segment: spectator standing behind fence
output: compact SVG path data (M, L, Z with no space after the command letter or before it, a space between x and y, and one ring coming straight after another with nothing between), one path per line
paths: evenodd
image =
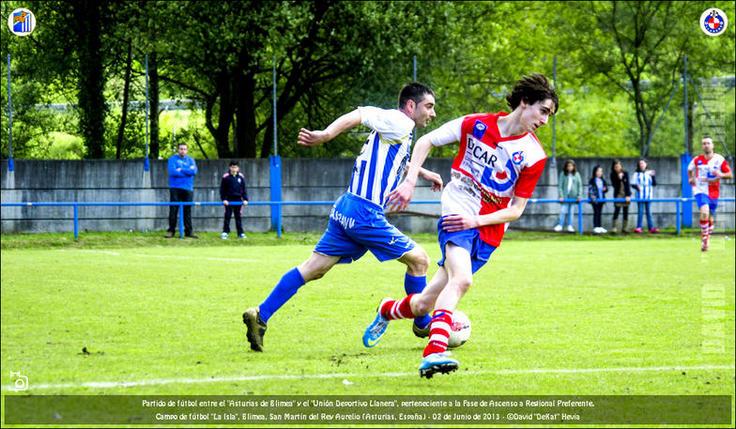
M575 232L572 221L575 203L571 202L562 202L566 199L573 199L579 202L583 197L583 190L582 179L576 168L576 163L572 160L566 160L564 164L563 170L560 174L558 181L558 190L560 201L560 214L558 223L554 228L554 232L560 232L566 227L567 232Z
M639 159L632 183L632 187L636 190L636 197L639 201L638 204L637 225L635 232L638 234L642 233L643 219L644 213L646 213L648 229L650 233L658 233L659 229L655 227L651 213L651 203L650 201L653 197L653 187L656 186L655 171L647 169L647 161L644 159Z
M611 186L613 190L613 198L626 200L623 202L614 202L614 210L612 222L612 231L615 233L619 231L617 224L619 213L622 212L622 221L620 231L626 234L628 226L628 220L631 191L628 172L624 170L620 160L617 159L613 161L610 174Z
M177 147L177 153L168 159L168 170L170 193L170 202L193 202L193 188L194 178L198 171L195 160L187 155L188 149L187 144L181 143ZM183 208L183 218L185 236L191 238L199 238L193 232L191 217L191 205L185 205ZM177 228L178 205L171 205L169 209L169 226L166 238L172 238Z
M608 185L603 177L603 168L599 165L595 165L591 178L589 181L588 195L594 211L594 223L593 234L600 234L607 233L607 230L602 227L601 220L602 211L604 203L598 201L604 199L608 189Z
M225 208L223 230L220 238L227 239L230 232L230 223L231 217L234 213L236 227L238 238L242 239L246 238L242 225L241 215L243 206L248 205L248 199L245 179L243 175L239 170L239 166L237 161L231 161L229 165L229 171L223 175L220 186L220 197ZM231 205L232 202L243 203L236 205Z

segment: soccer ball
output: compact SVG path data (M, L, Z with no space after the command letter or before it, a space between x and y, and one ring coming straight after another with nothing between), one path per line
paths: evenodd
M453 313L452 320L451 330L449 338L448 348L456 348L461 346L469 339L471 332L471 323L467 315L461 311L457 310Z

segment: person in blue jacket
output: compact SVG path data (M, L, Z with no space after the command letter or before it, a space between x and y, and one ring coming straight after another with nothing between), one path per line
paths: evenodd
M196 164L193 158L187 155L188 148L185 143L178 144L178 153L171 156L168 160L168 170L170 194L170 202L193 202L193 186L194 178L198 171ZM183 209L184 226L185 236L191 238L199 238L193 232L191 217L191 205L186 205ZM178 205L171 205L169 211L169 226L166 238L172 238L177 228Z

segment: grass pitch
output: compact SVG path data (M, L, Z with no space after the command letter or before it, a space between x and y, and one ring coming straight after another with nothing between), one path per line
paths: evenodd
M30 394L493 394L581 394L734 394L734 239L714 236L711 251L701 255L698 238L616 239L591 238L527 239L518 234L505 241L475 278L473 286L459 306L472 319L472 339L453 354L462 364L457 373L420 380L417 369L425 342L413 337L409 321L394 321L376 349L364 349L360 338L381 297L403 295L403 265L396 262L379 263L369 254L354 264L337 266L326 277L303 287L270 321L263 353L250 352L240 314L246 308L260 303L283 274L310 255L316 236L291 236L278 245L272 235L252 235L248 241L221 243L214 236L199 241L115 239L105 246L105 235L81 237L94 245L49 243L35 237L36 245L22 246L23 237L2 237L2 393L11 389L8 371L19 371L29 377ZM420 236L418 241L436 262L440 252L430 236Z

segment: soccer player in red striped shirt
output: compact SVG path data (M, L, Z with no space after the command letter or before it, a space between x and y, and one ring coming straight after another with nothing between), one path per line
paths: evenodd
M379 338L386 330L389 320L424 316L433 308L429 342L423 353L423 358L419 368L421 377L431 378L433 374L450 372L459 368L459 362L448 355L447 348L453 314L460 300L472 285L473 274L483 266L500 243L509 222L517 220L522 214L544 169L547 156L533 131L545 125L558 108L558 97L546 78L539 73L518 80L507 100L511 112L471 114L449 122L419 139L414 149L406 179L389 197L389 204L400 210L405 209L411 200L419 171L432 147L459 142L458 152L452 165L451 180L442 193L442 216L438 223L438 239L442 255L439 269L426 289L420 294L412 294L400 300L385 299L380 304L375 320L366 330L366 334Z
M720 180L733 178L733 174L728 163L723 156L714 152L714 147L712 137L705 135L701 141L703 153L692 160L688 167L689 182L692 187L694 196L700 212L701 242L701 251L708 251L710 236L713 232L716 208L717 208L720 189Z

